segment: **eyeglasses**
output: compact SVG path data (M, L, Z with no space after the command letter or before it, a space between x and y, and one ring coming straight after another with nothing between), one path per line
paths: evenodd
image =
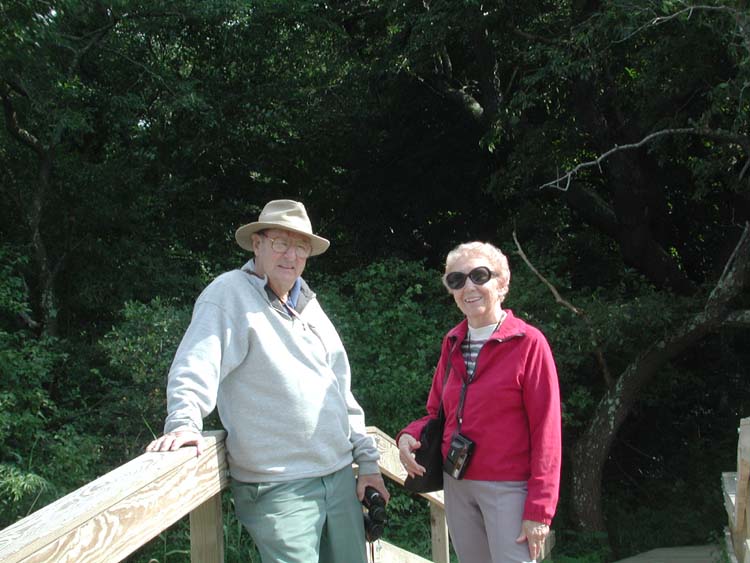
M284 255L289 249L292 244L288 238L273 238L261 232L261 235L271 241L271 247L273 251ZM295 253L297 258L307 258L311 255L312 249L311 245L303 242L297 242L293 244Z
M484 285L492 278L498 275L484 266L473 268L468 274L461 272L453 272L449 273L444 276L444 282L447 287L452 290L457 290L463 288L468 277L475 285Z

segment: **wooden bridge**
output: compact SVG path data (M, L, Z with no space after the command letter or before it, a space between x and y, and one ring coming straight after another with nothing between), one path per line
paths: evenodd
M205 452L197 458L194 446L167 453L146 453L19 521L0 532L0 563L109 563L121 561L187 514L190 522L191 562L196 563L221 563L224 559L224 541L221 502L221 492L228 487L228 472L226 463L223 432L207 432ZM727 550L731 563L750 563L750 514L748 504L750 477L750 417L741 421L738 449L737 471L721 475L728 518ZM449 541L442 492L421 495L429 501L432 547L432 562L449 563ZM406 474L398 459L398 451L393 439L376 428L370 427L368 431L375 439L381 455L380 468L384 475L398 485L402 485ZM425 559L380 539L375 545L373 563L429 563ZM554 534L550 534L544 551L548 554L554 544Z

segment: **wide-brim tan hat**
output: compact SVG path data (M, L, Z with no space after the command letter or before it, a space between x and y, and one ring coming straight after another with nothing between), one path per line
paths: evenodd
M252 234L266 229L275 228L287 230L307 236L310 240L312 248L311 256L319 255L325 252L331 244L328 240L313 233L311 224L303 203L291 200L274 200L267 203L259 215L258 221L244 225L237 229L235 236L237 243L244 249L253 251L252 240Z

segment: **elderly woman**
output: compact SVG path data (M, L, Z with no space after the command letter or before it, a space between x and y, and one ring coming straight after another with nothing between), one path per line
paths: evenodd
M410 423L397 437L401 461L410 476L422 475L425 469L414 460L414 453L420 446L418 439L425 424L438 415L441 397L446 420L441 451L445 460L444 489L448 525L453 545L461 563L514 563L534 560L539 556L556 508L558 498L561 455L561 421L559 391L555 365L548 343L541 332L501 307L509 288L510 273L507 259L499 249L488 243L472 242L460 245L448 254L443 282L466 318L445 335L427 403L428 416ZM471 450L469 458L461 468L461 457L454 454Z

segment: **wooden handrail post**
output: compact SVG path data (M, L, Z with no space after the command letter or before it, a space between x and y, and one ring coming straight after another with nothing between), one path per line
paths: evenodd
M191 563L224 563L224 549L223 516L221 504L221 494L219 493L192 511L189 518L190 522Z
M432 558L434 563L449 563L450 559L449 550L449 539L447 521L444 506L433 503L430 503L430 520L431 528Z
M728 525L726 532L727 553L731 562L747 563L750 559L750 502L750 417L740 420L737 454L737 472L726 472L722 474L722 486L728 519Z

